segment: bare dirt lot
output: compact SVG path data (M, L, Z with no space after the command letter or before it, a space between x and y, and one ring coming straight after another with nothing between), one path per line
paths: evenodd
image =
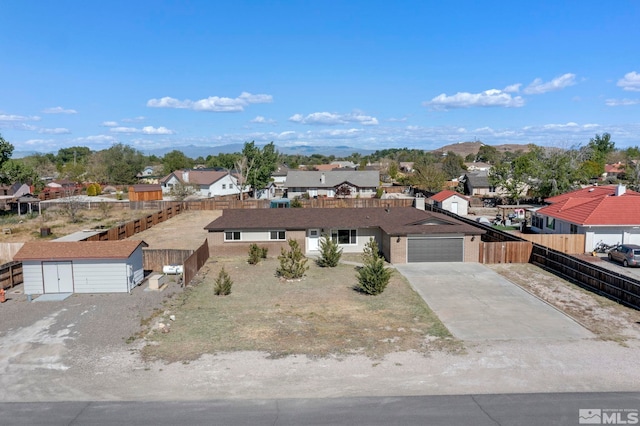
M197 285L186 292L173 282L164 292L145 292L145 283L130 294L74 295L62 302L27 302L19 287L8 294L10 300L0 306L0 397L5 401L115 400L198 400L220 398L322 397L529 392L640 391L640 369L636 368L640 350L638 313L583 290L529 265L495 265L497 271L575 318L598 336L594 338L569 340L511 340L461 343L463 350L452 351L430 344L434 333L418 312L417 331L398 324L397 313L386 313L390 306L382 299L372 298L369 307L342 300L352 293L322 294L312 285L328 277L318 276L301 283L272 283L260 289L257 281L243 288L243 259L224 260L236 282L231 295L217 300L209 291L207 281L212 279L224 261L213 258L197 277ZM154 229L162 239L178 218L185 221L176 239L201 243L203 223L212 220L210 212L193 212L195 216L179 215ZM201 348L202 340L180 339L185 321L198 321L204 336L228 340L240 340L213 347ZM340 333L349 327L354 337L361 333L372 342L357 343L358 347L373 347L372 352L351 350L357 346L339 345ZM248 327L243 313L236 312L241 301L254 300L255 318L264 318L263 324ZM373 312L370 323L352 322L350 316L332 306L333 302L353 311ZM302 289L319 297L316 304L299 304L297 292ZM268 262L247 271L271 277L274 266ZM150 332L159 321L169 324L170 333ZM331 336L331 315L346 323ZM415 347L404 343L418 337L426 345ZM147 234L144 239L156 244L171 244ZM323 348L327 343L335 349L315 352L306 348ZM385 297L394 298L398 288L390 287ZM402 315L402 323L412 323L415 317ZM246 293L253 291L263 292L250 299ZM375 347L389 349L376 353ZM353 271L344 265L349 276Z

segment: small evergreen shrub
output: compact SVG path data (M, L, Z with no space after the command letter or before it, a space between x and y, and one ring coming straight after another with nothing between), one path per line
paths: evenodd
M363 258L364 266L359 269L357 275L358 283L355 288L356 290L369 295L376 295L380 294L384 291L390 280L392 274L392 270L385 267L384 258L380 255L377 244L372 237L363 249Z
M319 242L321 257L317 260L317 264L322 267L336 267L340 260L343 250L339 247L338 243L334 241L330 236L325 234L322 237Z
M214 291L215 295L220 295L222 296L231 294L231 289L233 282L229 275L223 267L220 271L214 285Z
M266 259L268 251L267 247L260 247L255 243L250 245L249 250L249 254L248 263L254 265L258 263L263 259Z
M288 242L289 246L289 250L285 250L284 246L281 249L281 253L278 257L280 264L275 273L280 277L286 279L298 279L303 277L305 273L309 268L306 264L308 260L302 252L297 241L290 238Z
M292 200L291 199L290 206L292 208L300 208L302 207L302 203L299 198L300 197L297 197Z

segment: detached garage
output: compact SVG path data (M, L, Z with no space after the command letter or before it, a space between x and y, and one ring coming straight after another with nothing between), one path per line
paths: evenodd
M26 243L14 256L14 260L23 262L24 294L77 293L123 293L128 292L143 281L144 277L142 248L149 246L143 241L127 241L91 241L69 242L55 241Z

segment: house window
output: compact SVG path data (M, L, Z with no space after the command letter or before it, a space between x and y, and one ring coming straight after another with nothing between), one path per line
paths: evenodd
M226 184L222 184L222 188L223 190L226 189Z
M357 234L355 229L341 229L337 230L332 230L331 233L332 240L337 243L342 245L346 245L350 244L353 245L357 244Z
M555 219L551 217L547 217L546 220L546 227L550 229L555 229Z
M241 232L239 231L225 231L225 241L237 241L241 240Z
M284 240L286 239L286 235L285 231L281 230L279 231L270 231L270 240Z
M574 224L571 224L570 227L570 234L577 234L578 232L578 226Z

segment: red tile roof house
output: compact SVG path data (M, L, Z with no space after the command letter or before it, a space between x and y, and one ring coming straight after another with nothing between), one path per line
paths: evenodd
M58 293L126 293L143 281L144 277L142 248L148 246L144 241L124 240L120 241L96 241L64 242L48 241L26 242L13 258L22 262L23 270L24 294L31 295Z
M322 235L331 235L345 253L361 253L369 239L373 236L388 262L399 264L411 262L478 262L480 237L485 231L444 215L409 207L399 208L348 208L310 209L302 208L280 209L248 209L224 210L222 215L204 228L209 232L208 238L212 254L223 255L246 255L251 243L268 248L270 257L279 255L281 247L288 248L288 239L296 240L306 255L319 255L319 240Z
M640 193L626 189L624 185L589 186L588 187L549 198L544 201L551 204L532 211L532 231L540 233L571 234L585 234L585 252L591 252L600 241L609 244L627 243L640 244Z
M469 202L468 198L454 191L448 190L444 190L435 194L427 199L437 207L461 216L465 216L468 214Z

